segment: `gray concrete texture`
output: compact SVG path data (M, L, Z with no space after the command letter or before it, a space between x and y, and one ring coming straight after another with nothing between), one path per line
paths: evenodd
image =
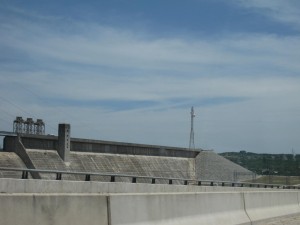
M216 180L233 181L235 179L234 174L242 174L238 176L237 175L237 180L248 180L252 179L252 172L244 168L239 165L234 163L219 155L212 151L201 151L195 160L196 168L196 178L201 180L207 180L211 179Z
M220 156L212 151L189 151L188 149L169 147L113 142L109 142L77 139L71 139L71 150L68 155L68 162L63 161L57 150L57 138L52 136L48 137L36 136L21 136L22 142L19 149L18 154L28 167L39 169L54 170L75 171L79 172L118 173L136 176L162 177L173 178L207 180L211 180L234 181L234 173L243 173L247 176L241 176L236 180L248 180L252 179L252 173L246 169ZM17 137L5 137L5 151L9 150L12 151L18 141ZM63 179L68 179L83 180L84 176L67 175L63 175ZM44 179L55 179L55 174L38 174ZM110 177L92 177L92 180L109 181ZM116 178L116 181L129 181L130 178ZM151 182L151 179L141 179L137 182ZM168 183L168 180L157 180L158 183ZM179 181L174 181L175 184L179 184ZM31 147L41 147L39 148L29 148Z
M220 224L224 225L241 224L250 224L249 219L244 211L242 193L231 193L186 193L176 194L134 195L110 195L111 219L112 224L117 225L131 224L156 225L163 225L167 224L178 225L184 224L195 225L203 224L207 225ZM123 211L124 207L131 210Z
M246 192L218 192L184 193L128 194L35 194L0 194L0 225L13 225L17 224L28 225L35 225L39 224L48 225L72 224L125 225L181 225L185 224L194 225L226 225L243 224L245 225L266 224L276 216L279 221L283 215L286 220L288 216L300 216L300 209L298 199L299 192L265 192L247 192L248 197L245 197ZM262 200L258 204L254 205L250 202L252 195L258 195ZM264 215L263 217L251 213L254 207ZM276 203L275 207L267 202ZM278 214L280 208L282 212Z
M194 172L194 160L187 158L179 158L151 156L131 155L111 154L87 153L71 152L70 154L69 163L65 164L56 151L44 150L34 150L26 149L27 153L34 164L35 168L40 169L62 170L67 171L95 172L102 173L116 173L140 176L161 177L166 177L192 179ZM63 179L68 179L83 180L85 176L71 175L64 175ZM55 179L55 174L41 174L43 179ZM111 177L91 177L92 180L109 181ZM118 178L117 176L116 181L130 181L130 178ZM151 180L139 179L138 182L151 182ZM162 181L157 179L157 183L166 183L169 181L167 180Z
M70 128L70 124L59 124L58 134L59 132L58 139L58 153L61 158L64 162L68 162L69 161L70 147L71 149L70 141L71 137Z
M130 143L117 142L98 140L83 139L75 138L71 138L71 151L78 152L106 153L117 154L145 155L154 156L182 157L189 158L195 158L199 151L190 151L189 149L183 148L164 146L160 146L140 144ZM58 137L54 136L21 135L23 145L28 149L58 150ZM15 142L16 137L6 136L4 140L4 150L7 151L14 148L11 147L13 142Z
M16 194L6 195L0 194L0 225L64 225L68 224L77 225L108 225L107 204L107 197L99 195L67 195L51 194L43 195L35 194L25 195L27 194L20 195Z
M299 225L300 223L300 214L294 214L296 215L292 215L276 218L270 219L266 221L263 221L255 223L255 225Z
M300 212L299 203L299 192L280 192L272 191L270 192L264 192L263 195L258 192L248 192L244 193L245 207L247 209L247 213L249 217L253 221L259 221L264 220L270 218L283 216L291 214L296 214Z
M0 155L0 165L1 167L14 168L26 168L25 164L17 154L13 152L1 152ZM12 171L1 171L0 169L0 177L3 178L20 178L22 174L22 172Z
M235 172L249 173L245 176L239 176L240 180L252 178L251 172L240 166L222 157L211 151L202 151L195 159L175 157L168 157L148 156L134 155L87 153L71 152L70 154L69 163L65 164L56 151L46 150L37 150L27 149L26 151L29 157L37 169L47 169L73 171L90 172L102 172L117 173L140 176L147 176L176 178L189 179L195 179L195 170L197 175L197 180L216 180L233 181ZM55 174L41 174L42 178L47 179L51 179L55 178ZM82 177L71 175L65 175L64 179L76 179L82 180ZM109 177L94 177L93 179L104 181L109 181ZM122 178L115 178L124 181L129 181L129 179ZM162 183L167 183L167 180L163 181L156 181ZM144 182L151 182L151 180L142 180ZM173 181L178 184L178 181Z
M227 192L250 191L270 191L274 191L274 189L268 188L258 188L236 187L208 186L184 185L173 185L155 184L137 183L109 182L82 181L56 180L34 179L23 179L1 178L0 181L0 193L159 193L194 192ZM287 192L286 189L276 189L277 192ZM290 190L288 192L299 192L296 190Z
M83 180L84 177L68 175L62 178L66 181L48 181L56 177L41 173L36 175L36 179L40 177L45 180L21 180L4 178L0 179L0 224L11 224L33 225L37 224L50 225L70 224L131 225L178 225L187 224L191 225L236 224L261 224L274 217L300 214L300 208L299 204L300 194L297 190L286 191L266 189L262 190L242 188L185 186L181 185L163 185L119 183L108 183L95 182L96 180L107 181L103 178L98 178L93 181L86 182L66 180ZM234 173L249 174L249 171L227 160L211 151L190 151L186 149L167 147L85 140L78 139L71 141L71 150L67 163L57 152L58 142L56 137L23 137L21 142L17 137L7 137L4 146L6 152L0 153L0 166L22 167L43 169L85 172L103 172L129 174L135 176L154 176L174 178L221 180L234 180ZM253 175L248 175L240 179L248 179ZM100 193L98 194L84 194L86 193ZM75 194L65 194L66 192Z

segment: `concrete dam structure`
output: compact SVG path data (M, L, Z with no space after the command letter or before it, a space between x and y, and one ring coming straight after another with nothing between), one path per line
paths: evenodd
M72 138L66 133L70 131L70 127L62 127L59 136L33 135L6 136L4 139L4 151L0 153L0 166L35 169L71 171L82 172L117 173L139 176L175 178L202 180L219 180L230 181L249 180L253 179L254 174L250 171L220 156L212 151L202 150L191 150L183 148L115 142ZM53 179L51 174L35 174L34 178ZM67 175L62 179L77 180L83 179L74 175ZM2 171L0 177L8 177L14 176L11 171L9 175ZM20 176L16 174L15 177ZM237 176L234 175L241 174Z
M192 182L198 180L238 181L249 180L253 179L253 173L211 151L203 150L191 150L183 148L80 139L70 137L70 126L64 124L59 126L59 136L33 135L26 134L18 135L7 135L4 139L4 151L0 152L0 196L0 225L64 225L68 224L77 225L217 225L243 225L272 225L276 224L295 225L289 220L300 221L300 192L296 189L271 188L266 186L264 188L221 186L200 186ZM129 175L116 177L112 183L111 176L92 176L87 180L84 174L93 172L103 174L118 174ZM167 179L160 179L151 184L151 177L163 177ZM59 176L48 171L56 171L65 171ZM130 176L143 178L133 181ZM28 177L24 177L24 171L29 172ZM168 178L173 179L173 183L169 183ZM189 185L183 182L189 179Z

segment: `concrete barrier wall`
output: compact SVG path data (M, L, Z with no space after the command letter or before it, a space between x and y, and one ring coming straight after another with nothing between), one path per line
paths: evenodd
M184 193L177 194L133 195L111 195L109 202L110 206L111 224L116 225L130 225L134 224L145 225L180 225L184 224L195 225L207 225L220 224L224 225L241 224L250 224L250 221L245 212L244 209L243 197L241 193L231 193L192 193L188 194Z
M262 192L216 192L188 193L124 194L24 194L0 194L0 225L14 225L18 224L27 225L63 225L67 224L78 225L86 224L93 225L183 225L187 224L191 225L236 224L255 224L275 217L292 215L300 212L298 197L299 193L287 191L283 192Z
M25 225L64 225L68 224L77 225L108 225L107 202L107 196L95 195L70 195L64 194L60 195L56 194L45 194L41 195L37 194L24 194L20 195L16 194L0 194L0 225L16 225L20 224Z
M229 193L223 194L210 193L190 194L183 193L179 194L168 194L114 195L105 196L101 195L39 194L24 194L20 195L16 194L0 194L0 225L14 225L18 224L27 225L64 225L68 224L77 225L81 225L85 224L92 225L132 225L136 224L143 225L158 225L162 224L176 225L183 224L196 225L206 224L204 225L217 224L250 224L248 218L243 209L243 201L241 193Z
M251 220L252 221L258 221L275 217L278 217L293 214L300 213L299 203L298 196L299 192L270 192L244 192L245 205L245 209Z

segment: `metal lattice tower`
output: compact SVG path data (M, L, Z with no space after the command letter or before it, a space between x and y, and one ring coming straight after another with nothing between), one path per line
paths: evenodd
M16 117L16 118L13 123L13 132L18 133L23 133L23 125L24 119L23 121L22 117Z
M27 120L25 120L21 117L16 117L16 118L13 123L13 132L20 134L32 134L41 135L45 135L45 124L42 119L37 119L36 123L32 118L27 118Z
M24 123L25 127L24 125L24 130L26 134L34 134L34 122L32 118L27 118L27 119Z
M191 129L190 134L189 149L195 150L193 149L195 149L194 138L194 127L193 129L194 123L194 118L195 116L194 109L192 106L191 111Z
M45 124L42 119L37 119L37 120L34 124L34 133L38 135L44 135L45 133Z

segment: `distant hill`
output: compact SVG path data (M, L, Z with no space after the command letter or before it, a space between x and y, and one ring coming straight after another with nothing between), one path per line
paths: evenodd
M265 175L270 175L293 176L300 176L300 155L286 154L260 154L243 151L238 152L226 152L219 154L222 156L231 161L240 165L245 168L258 174Z

